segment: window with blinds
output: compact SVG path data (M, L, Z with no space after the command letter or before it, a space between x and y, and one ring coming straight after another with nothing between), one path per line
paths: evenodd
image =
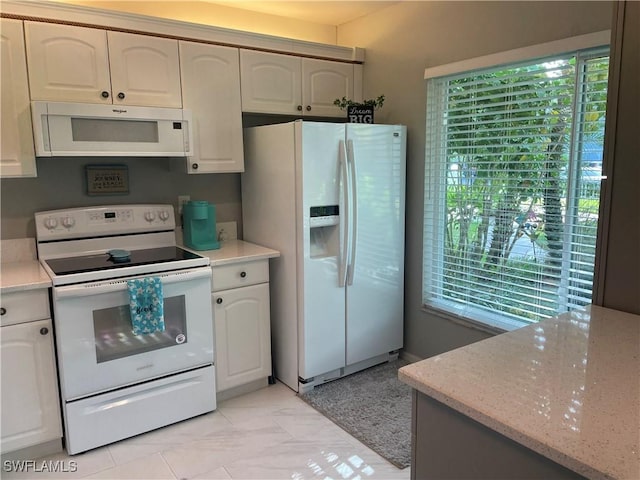
M427 80L427 105L423 288L423 304L506 329L510 329L589 304L591 300L601 177L608 67L608 50L590 50L519 64Z

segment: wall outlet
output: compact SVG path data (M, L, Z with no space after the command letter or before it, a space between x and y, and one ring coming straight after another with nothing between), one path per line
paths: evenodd
M237 239L237 223L234 221L230 222L222 222L216 223L216 233L218 241L224 241Z
M181 195L179 196L178 197L178 214L181 215L183 210L183 205L191 200L189 195Z

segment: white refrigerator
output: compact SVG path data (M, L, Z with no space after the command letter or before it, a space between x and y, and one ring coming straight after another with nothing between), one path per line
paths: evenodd
M279 250L281 257L272 260L270 275L272 348L274 376L296 391L306 391L319 384L395 358L403 343L406 126L397 125L353 124L298 121L245 129L245 171L242 176L243 239Z

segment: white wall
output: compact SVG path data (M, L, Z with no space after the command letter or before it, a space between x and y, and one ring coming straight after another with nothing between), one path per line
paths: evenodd
M366 49L364 72L365 98L386 95L385 107L376 115L376 122L401 123L408 125L406 274L405 321L405 350L414 355L424 358L485 338L487 334L422 311L421 304L424 154L426 89L423 77L425 68L479 56L611 28L612 8L609 2L517 2L418 2L406 1L386 8L360 19L338 27L338 43L357 45Z

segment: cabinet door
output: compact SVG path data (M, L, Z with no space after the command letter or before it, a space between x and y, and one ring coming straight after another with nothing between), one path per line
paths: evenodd
M221 391L267 377L271 374L269 291L268 283L213 293L213 302L215 325L216 353L217 391Z
M302 87L303 111L304 115L323 116L346 117L346 113L332 103L336 100L345 97L349 99L354 99L354 66L351 64L321 60L302 58Z
M31 118L23 28L22 22L18 20L2 19L0 25L0 42L1 46L0 59L0 113L0 173L2 177L36 176L36 167Z
M184 108L192 110L193 119L194 155L189 160L188 173L244 172L243 142L239 63L239 52L237 48L201 44L181 41L179 46L182 84L182 99Z
M106 32L98 29L33 22L25 22L25 31L31 100L63 101L97 103L111 103L111 90Z
M53 345L51 319L1 327L0 353L1 361L1 393L2 453L4 453L54 440L62 437L56 373Z
M177 40L167 39L127 33L108 31L108 40L112 90L114 104L120 103L130 105L169 107L182 108L178 47Z
M245 50L240 50L242 110L246 112L292 114L298 114L302 113L301 94L301 58L292 56Z

